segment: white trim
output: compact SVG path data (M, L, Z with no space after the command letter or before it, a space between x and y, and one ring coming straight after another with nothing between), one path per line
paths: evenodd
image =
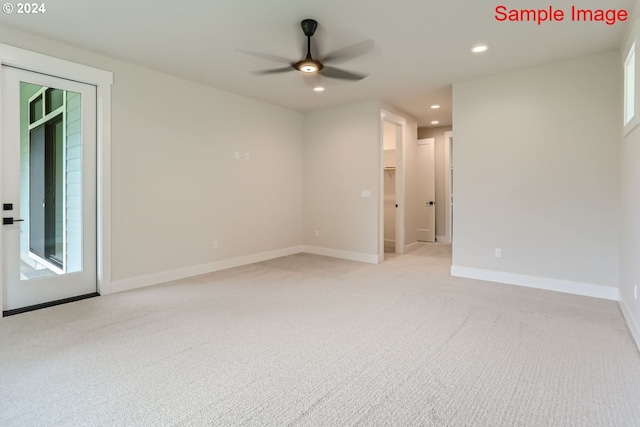
M436 242L440 243L449 244L451 243L450 239L446 236L436 236Z
M405 246L405 251L403 252L407 253L416 249L420 246L420 244L419 242L415 242Z
M636 318L633 315L631 311L625 301L621 298L618 302L629 329L632 335L639 350L640 350L640 324Z
M259 253L240 257L217 261L210 263L188 267L141 276L125 279L113 281L111 284L111 289L113 293L131 290L187 278L251 264L300 253L302 252L302 246L296 246L287 248Z
M405 118L401 116L384 109L381 109L381 116L382 120L385 120L392 123L396 124L400 126L406 126L406 120Z
M405 153L405 140L406 120L403 118L397 119L393 122L396 126L396 174L395 178L396 214L396 222L395 226L396 230L396 240L395 252L403 255L405 247L405 237L406 205L406 177L405 168L406 164ZM384 189L381 189L381 196L384 200ZM383 119L389 121L389 118Z
M312 246L294 246L292 247L265 252L188 267L120 280L111 282L111 293L121 292L188 278L223 270L252 264L273 259L302 253L306 253L373 264L379 264L382 260L376 255L365 254Z
M638 69L636 57L637 49L635 40L632 40L630 46L626 49L626 53L623 57L623 61L622 65L623 71L623 133L625 137L633 131L640 123L640 119L638 111L636 111L639 106L639 97L640 89L638 88L640 72ZM634 72L633 75L633 92L631 95L633 113L627 122L627 107L629 99L629 88L627 87L628 79L627 68L631 58L633 57Z
M451 276L468 278L500 283L526 287L547 290L611 300L618 300L619 294L618 288L586 283L542 277L533 276L467 267L452 265L451 270Z
M445 172L445 194L446 198L445 207L445 231L446 243L452 243L452 196L453 192L452 185L452 146L453 132L449 131L444 133L445 147L444 146L445 154L445 162L444 166Z
M109 86L113 85L113 73L107 71L38 53L0 43L0 59L3 64L43 74L98 86L102 85Z
M356 261L373 264L378 264L380 260L379 256L375 254L368 254L352 252L328 248L311 246L303 246L302 252L318 255L354 261Z
M384 239L384 246L387 247L391 247L395 248L396 242L395 240L388 239Z
M384 172L384 113L381 112L381 118L379 122L379 168L381 172L379 176L378 207L378 261L383 263L384 259L385 244L384 243L384 231L385 227L384 222L384 187L385 183Z
M97 228L97 287L99 294L107 294L112 292L111 285L111 190L110 184L111 180L111 93L113 82L113 73L103 70L0 43L0 65L6 65L27 70L96 86L97 128ZM2 262L2 255L0 247L0 265ZM0 291L0 307L3 303ZM3 278L0 283L5 283Z
M98 85L96 93L97 105L97 135L98 139L97 156L97 183L98 187L97 202L97 279L98 293L104 295L112 293L111 270L111 153L111 85Z

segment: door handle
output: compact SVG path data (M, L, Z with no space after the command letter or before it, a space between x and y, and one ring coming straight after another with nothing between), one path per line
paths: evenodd
M26 221L23 219L15 219L11 217L3 217L3 225L11 225L15 223L15 222L19 222Z
M433 205L436 203L434 201L430 201L425 203L428 205Z

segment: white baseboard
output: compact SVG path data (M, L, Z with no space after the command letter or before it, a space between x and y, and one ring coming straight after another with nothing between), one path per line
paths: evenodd
M365 254L333 249L321 247L309 246L304 246L302 252L318 255L326 256L343 259L373 264L377 264L380 262L378 254Z
M121 292L181 279L246 265L286 256L303 252L303 246L296 246L287 248L270 251L229 259L188 267L136 277L111 282L112 293Z
M436 236L436 242L441 243L449 244L451 243L450 239L446 236Z
M121 280L113 281L111 285L111 293L121 292L173 281L227 269L251 264L304 252L307 253L332 257L374 264L377 264L381 262L378 255L372 255L311 246L295 246L287 248L255 254L188 267L141 276Z
M405 246L404 253L407 253L416 249L420 246L420 244L419 242L415 242Z
M384 242L384 246L387 247L395 247L396 241L394 240L389 239L385 239Z
M622 312L625 319L633 337L638 348L640 351L640 325L637 319L633 315L631 311L625 301L621 298L618 302Z
M617 288L593 284L542 277L533 276L467 267L457 266L451 266L451 275L454 276L481 280L533 288L586 296L610 300L618 300L619 292Z

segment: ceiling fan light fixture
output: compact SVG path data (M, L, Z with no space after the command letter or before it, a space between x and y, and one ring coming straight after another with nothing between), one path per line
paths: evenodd
M305 64L300 67L300 71L307 73L314 73L318 71L317 67L313 64Z
M313 74L319 72L323 68L321 63L311 58L307 58L295 64L294 67L299 71L308 74Z
M316 92L321 92L325 91L325 88L321 86L317 86L312 89Z

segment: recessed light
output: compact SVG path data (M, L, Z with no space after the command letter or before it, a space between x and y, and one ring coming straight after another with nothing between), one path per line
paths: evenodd
M321 86L316 86L318 87L314 87L313 90L317 92L322 92L326 89L325 88Z
M478 44L474 46L473 47L471 50L473 53L482 53L488 50L488 45L484 44Z
M433 109L437 109L441 108L441 106L437 104L433 104L435 105L431 105L430 108Z
M433 125L435 125L439 124L439 121L435 120L433 121L431 121L432 126Z

